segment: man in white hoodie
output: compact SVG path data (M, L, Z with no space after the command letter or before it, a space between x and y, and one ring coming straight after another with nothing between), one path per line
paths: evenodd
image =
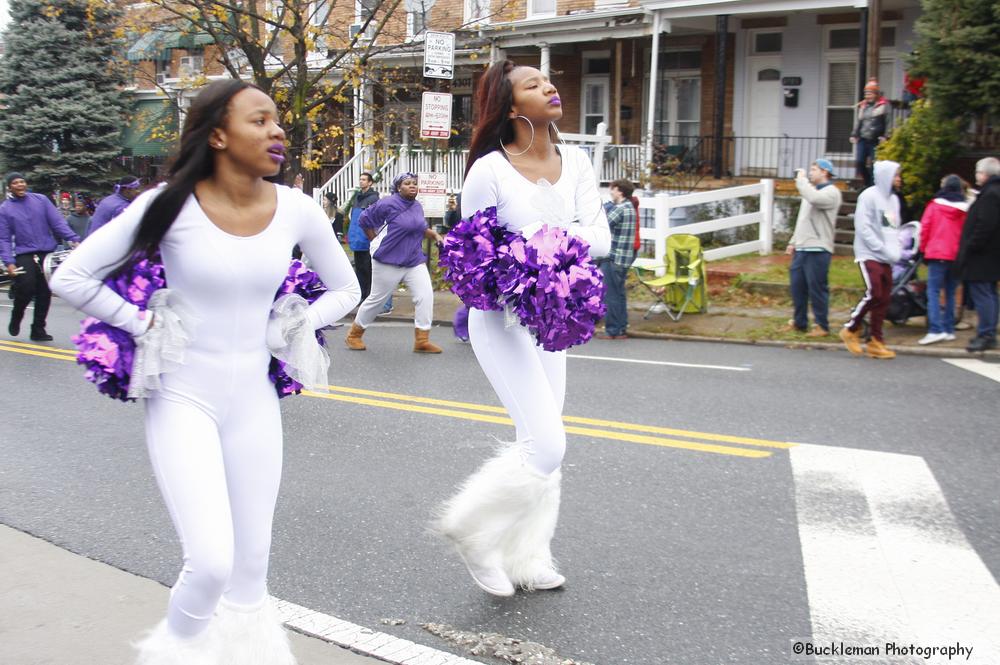
M865 295L852 312L850 319L840 331L840 337L850 352L855 355L866 353L870 358L892 359L897 354L884 346L882 325L890 302L892 283L891 265L899 260L901 252L898 237L900 221L900 202L892 192L893 179L901 167L893 161L877 161L874 166L874 185L865 189L858 197L854 222L854 253L866 286ZM863 350L859 332L865 314L868 314L871 339Z

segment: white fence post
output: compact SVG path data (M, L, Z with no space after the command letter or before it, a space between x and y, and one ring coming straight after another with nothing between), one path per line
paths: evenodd
M655 265L662 266L665 264L665 241L669 232L671 204L670 203L670 195L664 191L655 195L656 204L655 213L655 233L654 256ZM665 271L662 267L657 269L657 275L663 275Z
M762 216L759 229L759 236L761 244L760 254L765 255L770 254L773 248L773 233L774 201L775 181L772 179L761 179L762 189L760 196L760 211Z

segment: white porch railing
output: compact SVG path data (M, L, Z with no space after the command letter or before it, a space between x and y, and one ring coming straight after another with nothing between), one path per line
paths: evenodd
M609 183L617 179L624 178L637 182L643 173L643 149L641 145L615 144L608 145L605 151L602 167L598 173L601 184Z
M376 180L375 189L381 194L388 193L393 179L399 173L408 171L414 173L436 171L445 173L448 193L461 193L468 150L439 150L435 157L430 150L402 145L376 168L377 155L371 147L366 147L351 159L328 181L313 191L314 200L323 205L326 192L336 192L340 205L344 205L351 193L357 186L360 174L366 171L372 172ZM605 126L600 123L596 135L562 133L561 137L565 143L581 145L593 159L595 173L601 174L602 183L622 177L630 177L628 172L620 170L618 165L623 156L630 158L633 152L640 153L640 146L610 146ZM623 153L609 148L624 148ZM611 174L611 178L605 178L604 173ZM613 165L608 165L610 156Z
M700 234L754 224L758 225L758 239L704 251L705 258L710 261L755 251L767 255L772 249L773 210L774 204L774 180L764 179L758 184L725 188L709 191L680 195L661 193L651 197L639 197L640 209L652 209L654 213L654 226L640 228L640 239L654 242L654 258L638 258L634 264L641 267L663 266L666 237L673 234ZM679 208L734 199L749 196L759 197L759 212L748 213L717 219L675 226L670 225L671 210Z

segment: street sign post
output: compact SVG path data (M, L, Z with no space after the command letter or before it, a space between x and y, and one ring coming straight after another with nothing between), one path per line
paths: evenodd
M451 93L423 92L422 98L420 135L422 139L446 139L450 138L451 126L452 97Z
M424 77L451 80L454 74L454 51L455 37L454 33L436 32L426 32L424 39Z
M440 218L444 216L447 198L447 183L446 172L418 172L418 189L417 200L422 204L426 218Z

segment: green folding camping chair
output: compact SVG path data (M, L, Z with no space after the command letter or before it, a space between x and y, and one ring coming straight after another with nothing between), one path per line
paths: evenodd
M645 320L658 309L660 305L665 306L667 315L674 321L679 321L685 312L695 312L704 313L707 309L707 303L705 263L700 241L697 236L688 234L674 234L666 238L664 258L665 263L659 266L635 267L637 277L656 299L644 316ZM665 272L661 277L655 274L661 269Z

